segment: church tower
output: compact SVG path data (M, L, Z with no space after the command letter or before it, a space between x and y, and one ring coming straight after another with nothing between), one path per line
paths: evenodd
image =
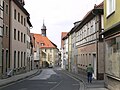
M43 37L44 35L46 38L46 29L47 31L45 24L44 26L44 22L43 20L43 25L41 29L41 33Z

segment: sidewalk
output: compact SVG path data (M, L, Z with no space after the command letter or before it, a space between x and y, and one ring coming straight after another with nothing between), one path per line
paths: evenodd
M83 82L85 89L86 90L107 90L109 89L105 88L104 84L104 80L95 80L95 79L91 82L93 83L88 83L87 81L87 77L79 74L74 74L76 73L69 72L65 70L65 72L66 72L74 77L82 82Z
M16 75L13 76L5 79L0 79L0 87L3 86L8 85L6 84L15 83L13 82L18 81L26 78L35 74L39 73L41 70L36 69L22 74Z

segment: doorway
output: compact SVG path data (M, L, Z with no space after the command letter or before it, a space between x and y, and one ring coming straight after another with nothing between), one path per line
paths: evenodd
M96 54L93 54L93 65L94 73L93 78L96 79L97 73L97 65Z
M4 50L2 48L2 75L4 72Z

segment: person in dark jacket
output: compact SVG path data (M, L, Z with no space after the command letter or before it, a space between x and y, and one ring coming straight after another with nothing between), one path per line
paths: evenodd
M87 68L87 75L88 83L92 83L92 76L94 72L93 68L90 63L89 66Z

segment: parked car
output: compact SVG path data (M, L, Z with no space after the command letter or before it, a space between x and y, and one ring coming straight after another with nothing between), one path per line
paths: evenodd
M50 64L48 67L49 68L53 68L53 65Z

